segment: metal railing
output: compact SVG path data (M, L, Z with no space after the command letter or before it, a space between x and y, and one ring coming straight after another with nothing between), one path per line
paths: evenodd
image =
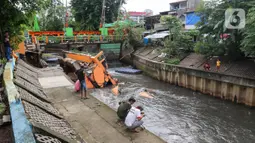
M126 37L126 35L122 36L112 35L105 36L101 35L85 35L79 36L80 35L76 36L43 36L33 36L32 38L32 42L35 43L37 42L35 41L43 42L47 44L54 43L66 43L67 41L71 42L80 43L106 43L111 42L124 40Z

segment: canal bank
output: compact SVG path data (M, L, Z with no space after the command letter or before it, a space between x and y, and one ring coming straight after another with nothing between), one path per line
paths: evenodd
M116 122L118 118L115 111L110 108L93 97L85 101L81 100L77 93L74 92L74 86L71 80L58 68L47 68L39 69L25 63L24 61L20 60L15 64L14 59L13 62L7 63L4 73L4 79L11 111L12 124L15 142L28 142L30 143L44 141L68 142L85 143L117 143L121 142L128 143L138 143L142 142L149 143L163 143L163 140L146 130L139 133L139 134L127 132L123 126L119 126Z
M202 93L207 94L227 100L231 100L231 101L243 104L250 106L255 106L255 80L246 77L238 76L223 74L224 73L208 72L197 69L184 67L176 65L172 65L156 61L160 53L156 52L152 49L148 48L143 48L133 53L133 64L138 68L144 71L144 73L156 79L183 87L191 89L195 91L198 91Z

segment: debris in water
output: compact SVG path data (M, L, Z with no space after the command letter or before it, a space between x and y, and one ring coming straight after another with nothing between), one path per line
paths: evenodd
M120 69L116 69L115 72L127 74L140 74L143 72L141 70L130 68L118 68Z
M153 97L147 92L140 92L139 94L140 96L152 99Z
M119 90L119 86L114 86L116 87L112 88L112 93L117 96L120 94Z

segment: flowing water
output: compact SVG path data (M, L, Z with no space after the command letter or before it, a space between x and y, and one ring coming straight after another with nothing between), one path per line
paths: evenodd
M118 96L114 96L109 88L91 90L92 95L108 105L115 110L117 109L119 101L126 100L132 96L136 98L137 102L134 106L139 105L143 105L146 116L144 119L144 125L148 130L170 143L238 143L250 143L255 142L255 110L249 109L243 105L239 105L226 101L214 98L210 96L197 93L190 90L158 81L143 75L131 75L115 73L113 68L109 72L121 81L119 82L125 82L120 87L122 93ZM150 89L150 91L153 95L153 99L144 98L139 96L139 93L145 89Z

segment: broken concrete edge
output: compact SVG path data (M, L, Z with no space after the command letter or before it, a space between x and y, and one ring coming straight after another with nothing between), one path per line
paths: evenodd
M39 99L43 100L44 102L51 103L51 101L45 97L40 96L39 94L31 90L28 91L31 92L34 96L35 94L35 98L36 97ZM23 85L18 82L17 83L14 79L13 83L14 83L23 89L27 89L23 86L25 85ZM45 94L44 91L43 93ZM15 86L15 88L16 88L16 87Z
M43 130L46 131L52 135L58 138L59 139L66 141L64 142L73 143L81 143L81 142L70 139L65 136L60 134L60 133L54 131L49 128L44 126L43 124L37 123L31 120L30 119L31 124L35 127Z
M15 59L13 58L11 62L7 62L4 69L4 73L3 78L5 86L5 91L8 98L10 111L11 116L12 120L12 126L15 143L22 143L27 142L32 143L36 143L32 130L32 128L31 124L27 119L23 105L19 98L19 94L13 82L12 83L13 77L13 71L15 64Z
M63 119L64 117L62 115L53 113L53 112L46 110L41 106L40 105L36 105L36 104L26 99L21 97L22 100L27 102L33 105L38 107L39 108L43 110L47 113L60 119Z

